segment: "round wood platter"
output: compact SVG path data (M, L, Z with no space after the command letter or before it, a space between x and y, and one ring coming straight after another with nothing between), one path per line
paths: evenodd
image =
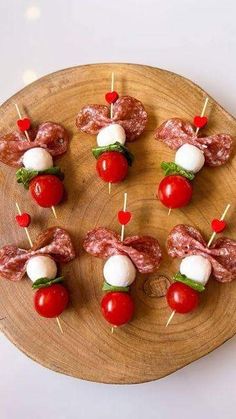
M0 109L0 132L8 132L15 129L17 117L13 103L17 102L20 107L36 124L49 120L63 124L71 134L70 150L57 162L65 172L65 186L68 197L57 209L58 219L56 223L51 211L37 207L22 186L15 183L15 169L0 164L0 245L13 244L28 248L24 230L17 227L15 221L15 201L19 202L21 209L30 213L34 219L29 231L33 240L45 228L57 224L71 232L78 254L77 259L63 267L71 297L71 305L60 317L64 334L60 333L55 319L43 319L32 309L33 294L30 281L26 278L18 283L4 280L0 282L0 328L20 350L39 363L56 371L87 380L108 383L138 383L153 380L167 375L203 356L213 350L236 333L236 283L220 284L211 279L208 288L201 296L201 305L192 314L175 316L167 329L165 325L170 313L164 297L169 280L178 269L180 260L170 260L165 251L165 240L172 227L179 223L187 223L199 227L207 239L211 233L210 223L213 218L220 216L227 203L232 203L226 235L235 238L236 159L234 155L228 164L219 168L205 168L195 177L193 199L189 207L173 211L169 217L167 211L155 197L156 186L163 176L160 166L161 160L172 160L175 152L153 139L153 130L166 119L176 116L192 121L194 116L201 112L206 93L192 82L170 72L145 66L129 64L102 64L75 67L51 74L31 84L4 103ZM103 261L88 255L82 250L82 242L87 231L97 226L104 226L120 231L116 212L123 207L123 192L128 192L128 208L133 214L132 220L126 228L126 235L147 234L158 238L163 250L163 261L158 273L151 275L138 275L132 290L136 305L135 316L130 324L111 333L111 329L101 316L100 309ZM111 71L115 72L115 89L122 95L130 95L142 101L148 113L149 119L146 131L137 141L129 146L136 159L125 182L112 186L112 194L108 195L108 185L102 182L96 174L94 158L90 150L96 143L95 136L79 133L75 126L75 117L82 106L91 103L105 104L104 94L110 89ZM236 135L236 120L211 98L208 108L209 123L204 132L210 134L224 132Z

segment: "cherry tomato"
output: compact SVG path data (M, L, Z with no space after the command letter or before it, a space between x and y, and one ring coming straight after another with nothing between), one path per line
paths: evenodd
M192 197L192 192L193 192L191 183L184 177L179 175L169 175L164 178L160 183L157 192L157 194L161 202L167 207L172 209L176 208L180 208L188 204Z
M131 297L128 293L124 292L109 292L102 298L101 305L102 313L105 319L114 326L120 326L125 324L129 322L133 316L134 310L134 303Z
M69 295L67 289L63 285L59 284L54 284L50 286L38 289L35 293L34 298L34 304L35 308L39 315L49 318L56 317L60 315L64 310L67 306L69 301Z
M174 310L179 313L187 313L194 310L198 305L199 301L199 293L195 290L183 283L179 282L173 282L168 289L166 297L167 299L168 304L172 310Z
M123 154L119 152L114 151L112 152L106 152L101 154L97 161L96 168L99 176L103 181L112 183L116 183L124 180L127 175L128 171L128 164L127 160Z
M29 186L30 191L31 195L38 205L42 207L47 208L57 205L62 200L64 191L64 187L62 182L57 176L53 175L39 175L32 179Z

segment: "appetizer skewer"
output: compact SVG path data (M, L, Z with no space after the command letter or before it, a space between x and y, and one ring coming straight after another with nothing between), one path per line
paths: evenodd
M230 207L228 203L219 221L215 218L212 222L212 226L213 232L207 244L201 234L193 227L185 225L177 225L170 233L167 240L167 248L168 254L172 257L181 257L182 259L179 272L174 277L175 282L170 285L166 296L168 305L173 310L167 322L166 327L168 326L176 313L187 313L192 311L199 305L199 294L205 290L205 287L211 275L221 282L226 282L230 281L236 277L236 266L235 257L233 254L236 244L233 240L225 238L220 238L214 243L213 247L210 247L217 233L222 232L226 226L224 220Z
M208 119L204 115L208 102L208 98L206 98L201 115L194 118L194 122L195 130L191 123L184 121L179 118L173 118L166 121L155 131L155 137L158 141L162 141L172 149L176 150L175 162L162 162L161 166L165 173L165 176L158 186L156 195L162 203L169 209L169 214L171 209L180 208L188 204L192 197L193 190L191 182L194 178L196 173L200 171L205 164L212 167L220 166L226 163L231 155L233 140L231 136L226 134L218 134L200 138L198 135L200 129L206 126Z
M64 176L59 167L53 165L53 158L62 155L67 151L69 139L68 133L61 125L50 122L46 122L35 128L31 126L31 122L29 118L23 118L18 105L14 104L20 119L16 121L19 131L9 133L0 137L0 161L9 166L15 167L18 169L16 173L16 179L18 183L22 183L26 190L28 189L33 199L40 207L47 208L51 208L56 218L56 212L54 207L62 200L64 193L64 187L62 181Z
M109 183L109 191L110 193L112 183L117 183L122 181L126 178L128 171L128 166L131 166L134 158L124 143L134 141L141 135L145 128L147 123L147 114L141 102L134 98L129 96L119 96L114 89L114 73L112 73L111 90L105 94L105 98L110 107L103 105L88 105L83 107L77 116L76 123L78 130L88 134L97 135L97 147L92 149L92 153L97 160L96 169L99 177L105 182Z
M64 310L67 306L69 301L69 295L67 290L62 284L64 277L58 274L58 264L68 263L75 258L75 251L70 236L64 229L57 227L52 227L42 232L37 238L33 246L29 233L27 237L32 249L28 250L22 249L12 245L6 245L0 249L0 278L7 279L13 281L20 281L27 274L32 283L32 288L36 291L34 295L34 305L35 309L40 316L51 318L56 318L59 327L62 333L62 328L58 317ZM26 213L22 214L18 204L16 204L19 214L15 217L18 225L27 229L30 215Z
M103 259L107 259L103 268L104 281L102 290L106 292L101 302L101 308L104 318L114 327L122 326L130 321L134 312L134 304L130 293L130 287L134 282L136 277L137 271L144 274L155 272L159 268L162 257L162 253L158 241L152 237L148 236L133 236L124 238L124 226L130 221L132 214L126 210L127 200L127 194L125 194L123 210L118 212L118 219L121 225L121 237L115 232L106 228L97 228L87 233L83 245L85 251L92 255Z

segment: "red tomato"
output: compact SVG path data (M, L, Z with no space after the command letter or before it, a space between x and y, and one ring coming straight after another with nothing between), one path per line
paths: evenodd
M114 326L120 326L125 324L129 322L133 316L134 310L134 305L133 301L131 297L128 293L124 292L109 292L102 298L101 305L102 313L105 319Z
M32 179L29 186L30 191L31 195L38 205L42 207L47 208L57 205L62 200L64 191L64 187L62 182L57 176L53 175L39 175Z
M119 152L113 151L111 152L106 152L101 155L100 156L97 161L96 167L99 177L106 182L115 183L119 182L125 179L127 175L128 171L128 164L127 160L123 154Z
M35 308L39 315L49 318L56 317L60 315L64 310L67 306L69 301L69 295L67 289L63 285L59 284L54 284L50 286L38 289L35 293L34 298L34 304Z
M167 292L166 296L168 304L172 310L174 310L179 313L187 313L194 310L198 305L199 301L199 293L195 290L183 283L179 282L173 282L175 283L171 284Z
M164 178L160 183L158 189L157 194L161 202L167 207L172 209L176 208L180 208L188 204L192 197L192 186L190 182L184 177L179 175L169 175Z

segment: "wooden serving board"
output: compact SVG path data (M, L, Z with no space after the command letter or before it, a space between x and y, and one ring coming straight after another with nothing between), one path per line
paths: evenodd
M206 93L192 82L170 72L145 66L125 64L103 64L76 67L57 72L34 82L3 104L0 109L0 132L8 132L14 130L17 117L14 106L15 101L35 123L49 120L61 123L71 132L71 150L58 162L66 174L65 186L69 198L57 208L59 225L71 232L80 257L63 268L71 296L71 306L59 317L65 334L61 334L54 319L45 319L38 316L32 307L33 293L30 280L26 279L18 283L0 281L0 328L16 346L34 360L56 371L87 380L109 383L138 383L153 380L167 375L203 356L213 350L236 333L236 282L222 285L211 279L208 288L202 295L199 309L188 315L176 315L169 327L164 328L170 313L164 296L167 284L160 276L171 277L178 270L179 260L173 261L166 255L165 240L172 227L179 223L188 223L201 229L207 239L211 235L210 223L212 218L220 216L227 202L232 204L227 235L236 238L235 202L236 196L236 159L234 155L229 164L219 168L205 168L196 176L192 203L184 209L173 211L168 218L166 210L155 197L156 186L163 176L160 166L161 160L173 160L174 152L153 139L153 130L166 119L176 116L190 120L201 111ZM165 257L158 274L138 276L132 290L136 305L135 317L130 324L111 333L111 329L101 316L100 309L103 261L85 254L81 245L86 232L96 226L105 226L119 231L116 213L122 207L124 191L128 191L128 208L133 214L132 222L126 227L126 234L149 234L159 239ZM83 105L91 103L104 104L104 95L109 89L112 70L116 76L115 89L121 94L128 94L142 101L148 113L149 120L146 132L134 143L129 146L136 158L126 181L112 187L112 195L108 195L108 186L97 177L95 170L95 160L90 151L96 143L96 137L77 132L75 125L76 114ZM24 211L30 212L34 219L29 231L34 240L41 230L56 224L51 211L37 207L22 186L15 183L15 169L0 164L0 245L13 244L28 248L24 230L17 227L14 220L16 199ZM236 135L236 120L211 98L208 108L209 123L205 132L210 134L223 132Z

